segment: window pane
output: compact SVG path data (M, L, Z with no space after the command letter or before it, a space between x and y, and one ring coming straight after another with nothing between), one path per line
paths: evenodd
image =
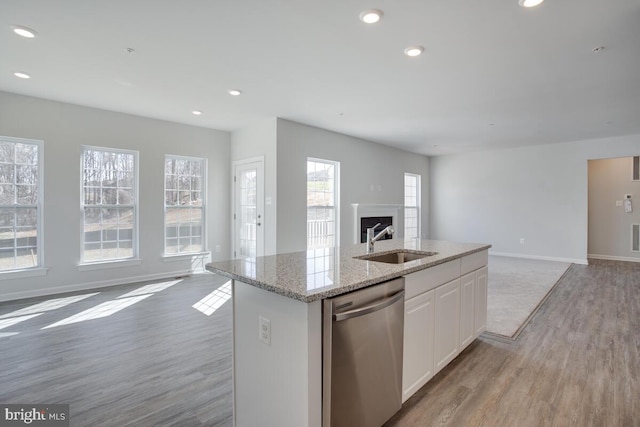
M420 237L419 225L420 205L419 193L421 177L419 175L409 174L405 174L404 181L404 231L405 239L416 238Z
M135 154L131 152L125 152L85 148L83 152L84 212L84 236L83 261L94 261L130 258L134 256L133 250L134 246L133 239L135 235L135 211L132 206L136 204L135 195ZM111 205L124 207L95 208L90 205Z
M28 144L16 143L15 148L16 164L36 165L38 164L38 160L37 145L33 144Z
M16 185L16 203L23 205L35 205L37 202L37 190L36 186L32 185Z
M0 184L0 205L10 205L14 203L15 197L15 186L12 184Z
M205 195L203 185L203 176L205 172L205 161L201 159L187 159L170 156L165 157L165 253L170 254L198 252L204 249L201 242L194 244L194 237L202 234L202 216Z
M10 184L14 183L14 178L15 166L12 164L1 164L0 162L0 183L6 183ZM4 161L1 158L0 161Z
M0 137L0 205L9 205L13 207L0 208L0 247L1 253L0 270L32 268L39 265L38 252L39 207L38 188L40 184L39 161L38 153L39 143L32 143L14 142Z
M336 206L335 193L336 184L335 182L336 170L338 166L337 162L314 160L307 160L307 249L314 249L326 247L330 247L335 245L335 233L336 227L335 220L335 204Z
M31 268L37 266L37 250L34 246L29 248L18 248L17 250L16 263L15 268Z
M13 248L9 249L0 249L0 269L5 270L9 270L14 268L15 264L15 252Z

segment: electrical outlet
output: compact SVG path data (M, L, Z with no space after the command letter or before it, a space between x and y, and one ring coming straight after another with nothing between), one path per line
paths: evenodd
M616 207L622 207L623 205L623 201L621 200L617 200L615 203Z
M221 246L220 245L217 245L215 246L215 250L218 254L221 250Z
M520 244L523 245L525 244L525 240L524 238L520 238Z
M259 316L259 340L267 345L271 345L271 327L270 320L262 316Z

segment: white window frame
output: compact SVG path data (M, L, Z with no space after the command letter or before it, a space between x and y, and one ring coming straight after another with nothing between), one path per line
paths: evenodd
M140 265L139 251L139 152L135 150L122 149L107 147L103 147L84 145L81 147L80 164L80 213L81 217L80 228L80 261L78 266L81 271L86 270L92 270L98 268L104 268L119 267L125 265ZM84 158L86 150L92 150L111 153L116 153L129 154L133 155L134 168L132 188L132 197L133 203L129 205L85 205L84 190ZM133 209L132 242L132 256L124 258L112 258L86 261L84 257L85 245L85 234L84 230L85 222L85 207L100 206L106 208L122 208L129 207Z
M29 144L37 146L37 171L38 175L37 184L37 203L34 205L19 205L15 202L9 205L1 205L0 208L5 208L9 209L22 207L36 209L36 265L31 267L16 268L3 270L0 270L0 279L8 279L26 277L42 276L47 273L44 267L44 227L43 223L44 191L44 144L42 140L37 140L4 136L0 136L0 141L15 144ZM14 265L16 257L16 247L14 244ZM14 180L13 184L16 185L16 176L14 172Z
M421 175L412 173L405 173L403 177L404 199L404 203L403 203L405 212L404 219L404 233L405 239L408 238L407 233L408 228L406 224L406 213L407 209L415 209L416 213L416 238L420 240L421 236ZM416 206L411 206L406 204L407 191L406 180L407 177L415 178L416 182Z
M334 246L322 246L325 247L332 247L340 245L340 167L340 162L326 159L307 157L305 165L305 184L307 183L308 165L309 162L329 164L334 167L334 203L333 207L334 211ZM310 248L309 243L309 223L308 214L310 206L307 201L307 218L305 222L307 227L306 238L306 243L307 249L318 249L320 247L316 246ZM308 187L306 184L306 196L308 199Z
M207 223L206 219L207 209L207 191L208 169L208 161L206 158L178 155L166 154L164 159L163 170L164 183L163 186L163 204L164 208L163 227L163 233L164 237L163 244L163 258L174 258L204 254L208 254ZM201 216L202 220L201 229L201 237L202 247L200 251L187 251L175 253L167 253L167 229L166 224L167 212L167 208L195 208L190 205L180 206L166 205L166 191L167 193L166 180L167 176L166 171L166 163L167 159L174 159L200 162L202 165L201 188L202 206L195 206L202 210Z

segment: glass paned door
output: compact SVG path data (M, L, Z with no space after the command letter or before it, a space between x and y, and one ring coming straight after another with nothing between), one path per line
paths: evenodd
M263 176L263 162L259 160L246 163L239 163L235 165L234 181L235 186L234 193L235 200L234 207L234 244L234 258L251 258L263 255L263 220L262 216L263 208L262 184Z

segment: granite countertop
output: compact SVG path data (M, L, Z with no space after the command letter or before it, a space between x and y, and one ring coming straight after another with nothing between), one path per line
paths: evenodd
M210 263L205 266L207 270L275 293L307 303L341 294L399 277L474 253L489 249L492 245L431 240L410 240L390 239L375 243L375 255L400 249L415 251L438 252L435 255L401 264L393 264L355 259L353 257L366 255L366 243L345 247L327 248L246 259L240 259Z

